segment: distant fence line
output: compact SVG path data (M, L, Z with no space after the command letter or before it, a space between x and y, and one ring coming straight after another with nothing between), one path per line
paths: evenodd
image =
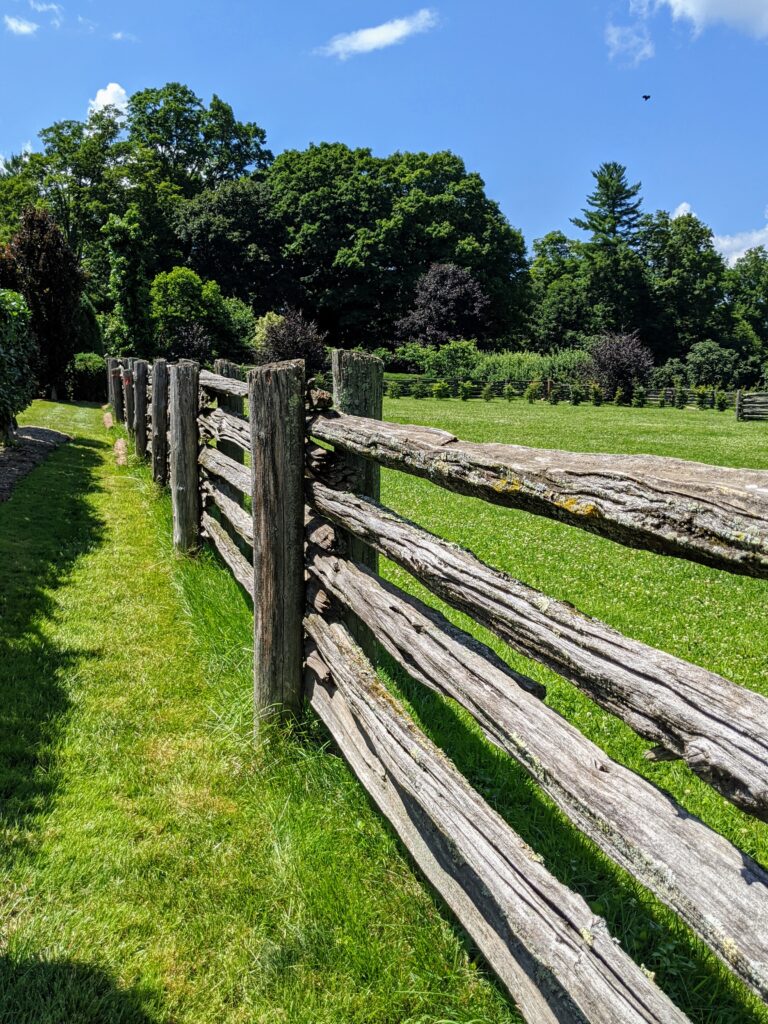
M133 435L138 456L150 454L157 483L170 479L175 547L191 552L206 538L253 600L255 724L296 711L305 699L321 718L355 774L531 1022L589 1021L598 1024L680 1024L687 1019L613 940L603 919L549 872L534 853L420 730L374 673L380 646L420 684L454 699L472 714L489 740L518 761L572 823L667 905L757 994L768 999L768 871L639 775L617 763L543 702L544 687L509 668L500 658L434 610L378 576L378 555L394 560L436 596L497 634L514 649L552 669L655 744L650 759L680 760L745 812L768 821L768 700L707 670L647 646L481 562L378 503L380 465L421 477L453 492L554 519L632 547L689 559L722 570L768 579L768 472L713 467L671 458L582 454L461 441L443 430L382 422L383 373L381 361L358 353L333 352L333 395L307 385L301 361L267 365L248 372L219 361L213 374L190 362L109 361L110 401Z
M459 378L442 378L425 375L413 375L407 378L401 375L384 376L388 393L395 384L403 397L413 396L414 389L420 385L431 390L436 385L447 385L451 397L459 397L464 389L467 398L482 398L489 394L494 398L523 397L528 387L532 385L540 385L541 397L546 400L555 388L559 399L566 402L572 399L574 389L578 390L582 402L589 403L589 388L584 385L553 379L515 379L487 382L466 381ZM645 388L645 405L654 406L663 404L674 406L679 390L671 388ZM708 407L714 408L717 394L724 394L727 408L735 408L739 393L750 398L761 397L750 393L709 387L706 392ZM697 389L684 388L686 406L699 405L699 393Z

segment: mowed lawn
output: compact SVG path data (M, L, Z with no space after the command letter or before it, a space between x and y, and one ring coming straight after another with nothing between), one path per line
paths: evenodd
M99 409L36 403L24 421L68 430L76 438L22 483L10 502L0 505L0 781L2 788L0 886L0 1024L197 1024L311 1024L499 1024L520 1020L461 932L420 879L311 715L259 754L251 738L251 615L238 587L208 552L193 560L173 557L167 496L158 495L143 466L117 467ZM473 549L481 558L637 637L768 694L767 585L676 561L625 549L563 526L454 495L417 479L385 471L382 500L429 529ZM509 758L488 745L465 715L385 665L383 671L423 725L488 799L542 856L550 869L606 916L614 935L696 1022L767 1022L768 1014L667 912L570 828ZM655 452L729 465L768 467L768 424L736 424L733 414L404 399L385 401L386 418L445 427L461 437L595 451ZM768 830L730 807L679 765L651 765L641 757L648 745L554 676L514 654L463 617L443 608L515 665L548 684L548 701L617 759L642 772L767 866ZM385 564L385 575L423 597L424 593L401 569Z
M175 558L170 547L169 498L158 496L145 468L117 467L100 409L35 403L23 420L68 431L75 437L33 473L0 508L0 1016L2 1024L432 1024L510 1024L520 1019L496 983L473 961L453 924L418 878L317 723L308 720L260 756L252 740L252 613L234 581L209 553L193 560Z

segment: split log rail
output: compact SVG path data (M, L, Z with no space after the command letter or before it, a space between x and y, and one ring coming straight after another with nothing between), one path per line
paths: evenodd
M109 399L136 439L137 454L150 449L155 480L163 484L168 456L176 548L191 552L206 539L254 602L254 712L257 734L309 702L370 796L531 1022L681 1022L687 1019L613 940L604 921L546 869L539 858L423 734L374 672L377 650L383 650L423 687L456 701L474 717L489 741L515 759L578 829L671 909L753 991L768 1001L768 871L641 776L615 762L542 700L544 689L431 608L378 576L379 554L397 563L437 597L491 630L513 649L553 670L655 745L646 754L652 760L678 759L742 810L768 822L768 699L721 676L637 641L486 564L379 504L379 466L410 473L449 490L591 531L616 543L699 562L718 570L768 579L768 472L728 469L652 456L590 455L462 441L443 431L381 421L381 361L357 353L334 352L334 396L307 385L302 362L272 364L249 371L220 362L213 373L188 362L169 367L160 359L147 376L140 360L108 363Z
M754 393L738 391L736 398L736 415L737 419L745 421L768 420L768 392L754 392Z

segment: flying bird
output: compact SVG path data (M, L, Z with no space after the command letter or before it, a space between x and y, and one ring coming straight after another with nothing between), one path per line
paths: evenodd
M646 101L650 100L651 97L650 94L644 94L642 97L643 100Z

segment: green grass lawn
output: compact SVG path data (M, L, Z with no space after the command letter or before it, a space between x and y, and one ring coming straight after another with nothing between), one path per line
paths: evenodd
M0 512L0 783L2 790L0 909L0 1021L4 1024L253 1024L512 1022L519 1019L496 984L469 957L457 931L415 875L342 761L327 751L320 727L309 720L261 757L254 749L251 733L251 614L236 584L211 556L176 560L170 548L169 499L157 495L145 469L116 467L98 409L36 403L23 421L67 430L76 438L25 479Z
M214 1024L347 1024L506 1024L520 1019L440 904L412 871L398 844L309 714L297 728L257 753L251 739L251 615L236 584L209 553L190 561L171 553L168 497L158 495L144 467L117 467L97 408L36 403L23 421L66 430L76 438L26 479L0 511L0 779L2 790L0 1024ZM383 501L521 579L605 619L625 632L768 693L767 584L624 548L548 521L450 494L424 481L385 471ZM491 748L457 707L421 690L391 666L383 670L418 718L483 794L541 854L552 871L605 915L615 936L696 1022L768 1022L768 1011L741 988L671 915L574 832L508 757ZM461 437L587 450L653 452L733 465L768 467L768 424L736 424L732 414L403 399L385 401L385 418L443 426ZM510 661L548 684L548 701L615 757L649 777L763 863L768 865L768 829L730 807L680 765L650 765L641 758L646 744L575 691L473 626L469 627ZM422 590L401 570L386 564L385 574L421 597Z

